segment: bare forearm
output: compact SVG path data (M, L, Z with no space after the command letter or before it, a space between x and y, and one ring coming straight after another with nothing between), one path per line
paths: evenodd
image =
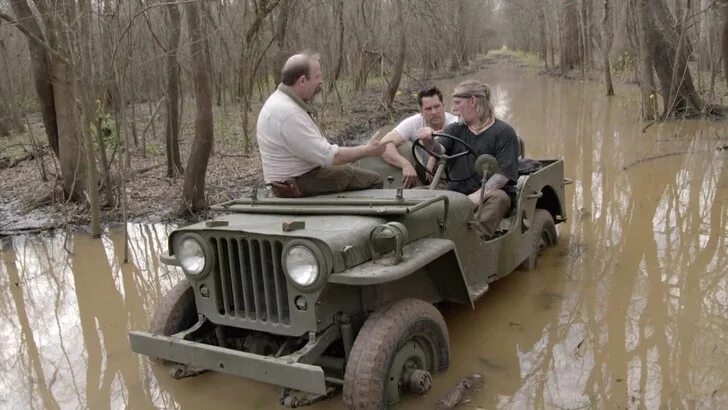
M508 183L508 178L498 173L494 173L488 180L485 185L485 192L490 192L496 189L501 189Z
M370 156L369 150L368 150L366 144L361 146L351 147L339 147L339 148L334 156L333 165L341 165L346 164L357 161L365 157Z
M427 169L432 170L430 171L434 170L436 165L437 161L435 157L430 156L427 160L427 164L426 165Z
M497 189L501 189L505 186L508 181L508 178L500 174L496 173L488 179L483 190L482 195L484 195L492 191ZM477 207L481 202L481 189L480 189L468 195L468 197Z
M400 154L397 148L394 144L388 144L383 155L382 156L385 161L390 164L397 167L402 168L410 162Z

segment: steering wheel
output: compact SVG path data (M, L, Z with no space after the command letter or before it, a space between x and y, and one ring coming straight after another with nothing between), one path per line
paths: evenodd
M475 160L477 157L473 149L464 140L448 134L435 132L431 134L434 137L441 137L460 144L465 147L465 151L452 155L434 153L425 147L419 139L415 140L412 146L412 154L415 161L420 166L430 175L435 176L434 172L428 169L426 165L422 163L416 153L416 148L418 147L422 149L430 155L436 158L447 165L443 177L446 181L453 182L460 182L468 180L475 176L478 173L475 171L468 177L460 179L452 179L449 174L449 170L452 166L453 162L458 159L470 155Z

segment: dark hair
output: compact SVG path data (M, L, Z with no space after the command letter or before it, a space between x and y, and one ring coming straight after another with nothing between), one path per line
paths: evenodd
M441 92L437 87L433 86L429 88L419 91L418 96L418 104L421 108L422 106L422 99L425 97L429 97L438 96L441 103L443 100L443 96Z
M281 72L281 83L291 86L303 75L307 77L310 76L312 61L318 61L319 55L310 51L304 51L291 57L284 65Z

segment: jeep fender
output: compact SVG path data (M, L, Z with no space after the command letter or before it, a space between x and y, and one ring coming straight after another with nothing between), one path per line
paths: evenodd
M422 238L404 246L402 259L397 265L386 265L379 260L366 262L339 273L331 274L329 278L329 283L334 283L355 286L363 286L384 284L393 282L419 272L423 272L428 275L433 284L439 292L443 300L461 303L473 303L454 244L451 240L436 238Z

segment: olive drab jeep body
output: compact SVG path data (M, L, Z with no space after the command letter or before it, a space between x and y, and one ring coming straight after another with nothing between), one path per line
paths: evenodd
M213 207L223 216L174 230L169 237L169 251L160 257L164 263L183 267L186 278L171 290L155 313L150 332L130 331L131 349L172 366L172 375L178 379L211 369L284 387L281 404L293 407L310 404L325 398L343 386L343 400L349 408L376 408L394 404L404 392L425 393L430 389L433 375L448 368L449 346L446 324L434 304L445 301L472 305L488 290L489 284L520 267L532 270L540 250L556 243L555 223L565 222L563 161L541 160L542 168L518 178L517 199L510 213L500 224L497 238L487 241L480 240L473 226L474 206L466 196L452 191L432 189L373 189L293 199L274 198L260 192ZM378 159L362 165L398 180L400 171Z

